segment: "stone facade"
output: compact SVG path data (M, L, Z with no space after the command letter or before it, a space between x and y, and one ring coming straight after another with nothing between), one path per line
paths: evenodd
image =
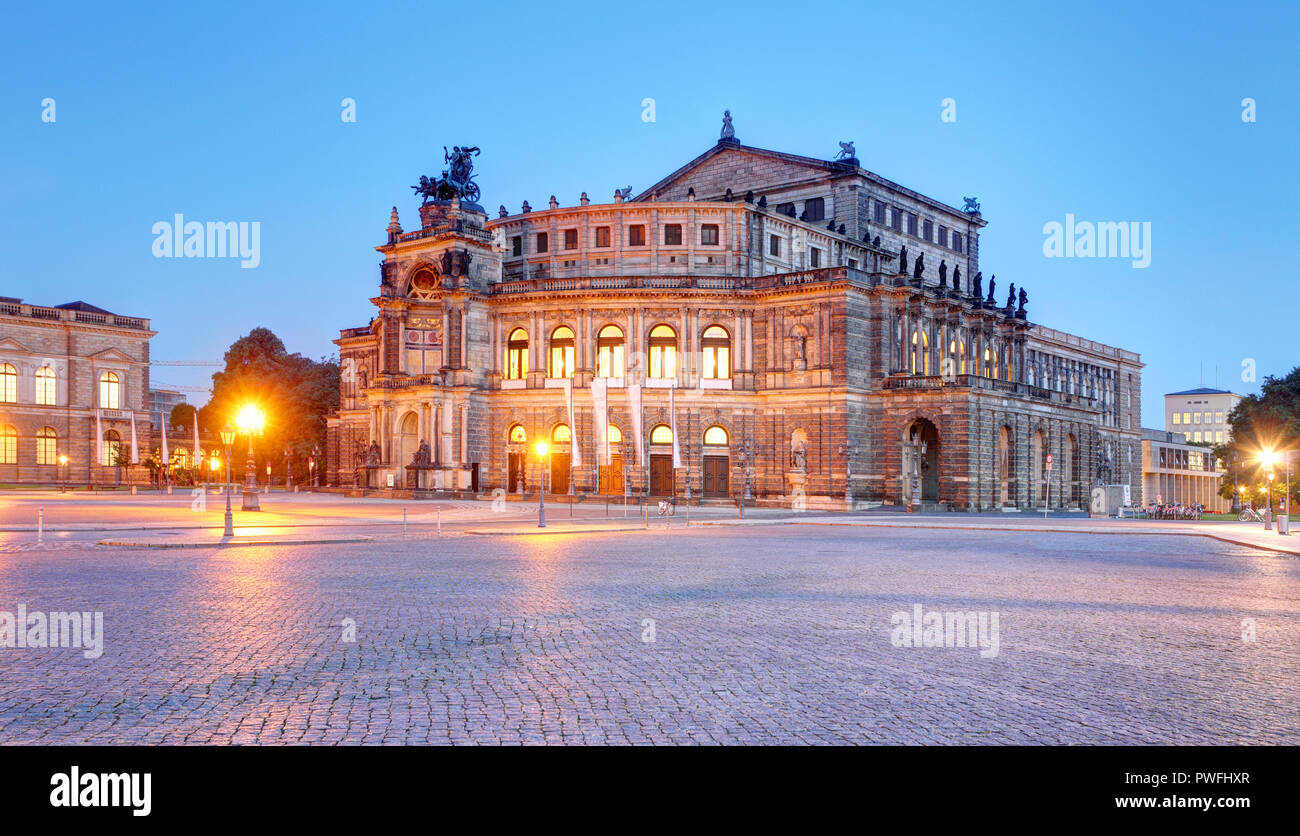
M147 481L148 473L142 465L130 465L132 426L142 456L152 449L153 439L149 409L149 341L154 334L147 319L115 315L80 301L48 308L6 297L0 300L0 482L26 484L110 484ZM112 466L112 449L122 450L121 467ZM96 438L108 439L103 446ZM66 466L58 463L66 455Z
M329 420L328 482L335 486L477 492L534 490L543 477L554 492L647 494L828 508L905 504L961 510L1085 507L1093 483L1126 481L1140 494L1140 359L1136 354L1039 326L1018 309L971 296L983 218L919 195L848 162L825 161L722 142L634 199L593 204L584 193L578 206L531 209L490 219L480 206L450 201L421 206L420 229L404 233L395 208L382 253L378 313L367 327L345 329L338 340L344 380L340 413ZM597 468L592 380L606 378L612 443L610 465ZM643 446L639 460L631 407L640 391ZM552 444L545 463L533 451L539 438ZM680 468L674 465L671 440L675 422ZM916 256L924 254L923 275L914 278ZM411 466L426 443L428 463ZM947 279L960 267L961 292Z

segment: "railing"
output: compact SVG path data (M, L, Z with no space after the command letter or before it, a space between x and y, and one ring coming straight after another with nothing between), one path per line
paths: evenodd
M149 330L149 320L140 318L93 312L41 306L22 303L6 302L0 304L0 315L20 317L52 321L65 321L101 325L106 325L137 330Z
M1096 399L1065 392L1059 392L1021 382L1010 381L970 374L954 375L949 377L929 375L911 375L897 373L884 379L883 389L895 391L919 391L964 388L997 391L1020 397L1046 401L1062 404L1072 404L1085 408L1100 409Z
M437 385L442 382L442 376L435 374L424 374L420 375L382 377L371 380L369 388L388 389L388 390L412 388L422 386Z

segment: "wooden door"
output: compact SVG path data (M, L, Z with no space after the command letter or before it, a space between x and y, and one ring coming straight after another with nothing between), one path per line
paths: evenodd
M671 455L650 455L650 495L655 496L673 496L673 472Z
M727 497L729 493L729 457L723 456L704 456L703 461L703 495L707 497Z
M611 464L601 468L601 489L602 493L613 495L621 495L623 491L623 467L621 455L611 455Z
M551 463L550 483L547 488L549 494L567 494L569 489L569 478L570 456L566 453L552 453L550 457Z

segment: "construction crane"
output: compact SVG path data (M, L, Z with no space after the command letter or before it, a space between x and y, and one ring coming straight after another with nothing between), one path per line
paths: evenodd
M149 365L164 366L179 366L202 367L220 367L224 365L223 363L214 361L177 361L151 360Z

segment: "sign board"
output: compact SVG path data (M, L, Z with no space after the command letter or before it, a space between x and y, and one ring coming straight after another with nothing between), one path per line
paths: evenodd
M1053 460L1053 455L1049 453L1046 457L1046 468L1049 472L1052 470Z
M387 488L395 488L395 474L389 473L386 478Z

